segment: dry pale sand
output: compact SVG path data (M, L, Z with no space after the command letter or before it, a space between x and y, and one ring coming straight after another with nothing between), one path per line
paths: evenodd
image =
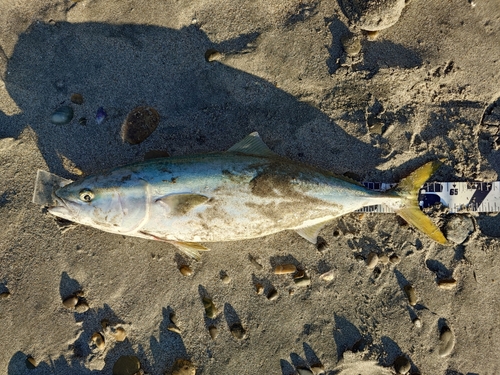
M349 20L337 1L109 0L21 0L0 2L0 216L3 224L0 239L0 374L109 374L121 355L136 355L147 374L164 374L178 358L188 359L197 366L197 374L294 374L321 363L327 374L391 374L397 357L406 357L412 374L500 374L500 225L497 214L463 215L474 224L473 233L461 244L440 247L390 214L346 215L320 232L327 245L321 252L292 232L241 242L214 243L199 263L189 261L167 244L114 235L81 226L65 232L31 199L37 168L71 179L79 169L87 174L141 159L148 150L165 150L174 155L224 150L255 130L276 153L341 173L350 172L362 180L395 182L425 161L444 158L446 163L433 178L438 181L495 181L500 167L500 153L493 145L500 120L500 3L496 0L411 0L396 23L370 41L354 19ZM123 144L119 129L129 110L139 105L155 106L162 119L157 130L140 145ZM290 275L273 275L274 265L293 262L311 276L310 286L297 286ZM49 115L63 103L74 107L74 120L68 125L52 125ZM361 38L361 53L347 57L340 39L353 33ZM68 310L61 301L80 290L89 310ZM447 326L451 332L452 352L440 355L440 334ZM209 295L220 312L215 319L207 318L201 300ZM101 321L126 330L127 338L118 343ZM105 349L88 346L96 331L105 337ZM373 251L382 258L375 269L368 268L365 261ZM458 283L447 291L437 286L439 280L453 277ZM411 306L404 289L409 283L415 288L417 303ZM99 126L94 120L97 108L104 107L109 116ZM245 331L243 339L234 338L229 329L239 322ZM176 315L180 334L167 330L172 312ZM443 227L453 216L439 210L435 215ZM69 101L72 93L80 93L85 100L80 106ZM178 268L189 264L194 274L183 277ZM204 54L211 49L221 52L209 63ZM384 256L398 255L400 262L384 264ZM324 281L318 276L332 269L334 280ZM219 334L213 341L207 328L216 326ZM37 367L29 370L25 358L32 357ZM254 292L257 282L264 286L264 296ZM274 288L279 296L273 301L265 297ZM250 253L263 267L249 261Z

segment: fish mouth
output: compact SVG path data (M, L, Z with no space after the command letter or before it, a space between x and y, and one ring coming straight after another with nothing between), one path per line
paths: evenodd
M71 203L58 196L56 192L53 193L53 198L55 202L55 205L49 206L47 209L49 213L57 217L69 220L74 220L77 212L72 206L71 208Z

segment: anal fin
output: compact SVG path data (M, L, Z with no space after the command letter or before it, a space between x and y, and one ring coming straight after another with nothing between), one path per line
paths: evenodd
M313 244L316 244L318 235L322 228L332 220L328 220L328 221L321 222L313 225L297 229L295 229L296 233L297 233L302 237L308 241Z

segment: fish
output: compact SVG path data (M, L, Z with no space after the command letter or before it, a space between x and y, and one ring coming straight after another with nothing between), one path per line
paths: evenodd
M52 202L47 209L54 216L112 233L168 242L192 258L200 259L200 252L209 250L204 243L243 240L261 237L287 230L294 231L311 243L316 243L318 234L323 227L337 218L366 206L384 204L393 209L397 215L438 243L447 245L447 240L439 228L421 210L418 204L418 193L421 186L441 165L442 161L431 161L417 169L388 192L375 192L352 180L325 170L291 160L275 154L263 141L255 131L224 152L169 157L145 160L86 177L54 188Z

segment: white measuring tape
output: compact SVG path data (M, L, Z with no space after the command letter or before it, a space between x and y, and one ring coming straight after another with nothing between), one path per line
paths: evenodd
M465 212L500 212L500 180L493 182L429 182L424 184L420 190L418 200L421 208L426 208L439 203L448 208L450 213ZM385 191L390 189L398 184L371 182L363 183L366 188L377 191ZM374 205L362 208L357 212L394 213L392 209L384 205Z

